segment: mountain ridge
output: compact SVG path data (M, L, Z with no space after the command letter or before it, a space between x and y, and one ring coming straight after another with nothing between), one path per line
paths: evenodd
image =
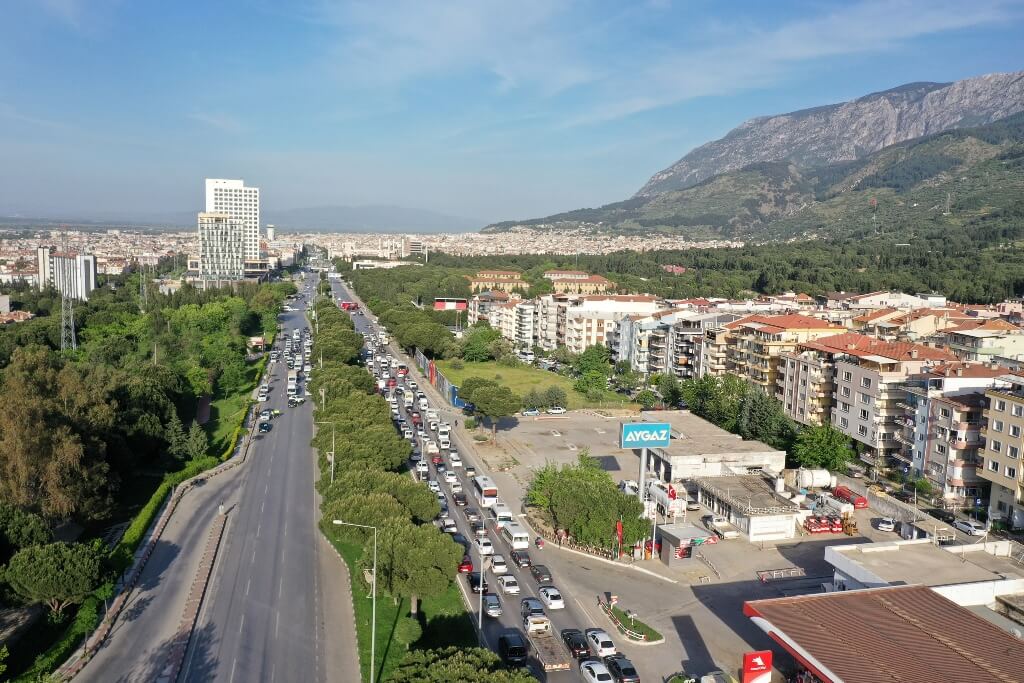
M718 174L739 169L757 161L790 161L801 167L814 167L855 160L892 144L946 130L990 123L1024 110L1024 71L1007 73L994 73L947 83L915 82L872 93L844 102L822 105L786 113L750 118L718 139L696 147L672 165L654 174L634 196L641 197L689 187Z

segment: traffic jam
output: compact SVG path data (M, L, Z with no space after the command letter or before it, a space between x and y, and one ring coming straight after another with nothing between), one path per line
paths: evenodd
M488 647L511 666L526 666L545 681L576 680L577 671L582 681L634 683L640 680L634 665L616 648L616 641L606 629L594 626L594 617L588 615L582 603L596 602L596 596L567 596L544 562L543 539L532 539L511 506L501 499L494 481L461 452L450 420L458 420L462 413L454 408L438 409L412 375L407 361L390 343L387 331L376 326L351 300L344 288L335 281L335 298L351 315L357 331L364 335L363 361L373 375L379 392L388 401L396 429L411 445L410 474L436 494L441 510L435 523L465 549L458 570L461 591Z

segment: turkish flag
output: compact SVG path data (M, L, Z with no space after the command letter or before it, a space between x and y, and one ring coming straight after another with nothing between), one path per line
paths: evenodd
M677 496L676 491L673 486L669 485L668 490L668 495L670 499L671 500L675 500Z
M621 519L616 522L616 534L619 546L621 547L623 540L623 525Z

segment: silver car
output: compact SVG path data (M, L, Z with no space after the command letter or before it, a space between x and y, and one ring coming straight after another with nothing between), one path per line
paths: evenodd
M499 597L493 593L486 593L483 597L483 608L486 615L490 617L498 617L502 616L503 612Z

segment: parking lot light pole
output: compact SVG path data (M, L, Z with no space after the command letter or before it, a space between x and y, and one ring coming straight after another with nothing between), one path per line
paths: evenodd
M369 683L374 683L376 670L375 648L376 636L376 606L377 584L377 540L378 528L374 526L345 522L334 518L333 524L343 526L348 526L361 528L372 529L374 533L373 567L372 584L372 606L371 629L371 657Z

